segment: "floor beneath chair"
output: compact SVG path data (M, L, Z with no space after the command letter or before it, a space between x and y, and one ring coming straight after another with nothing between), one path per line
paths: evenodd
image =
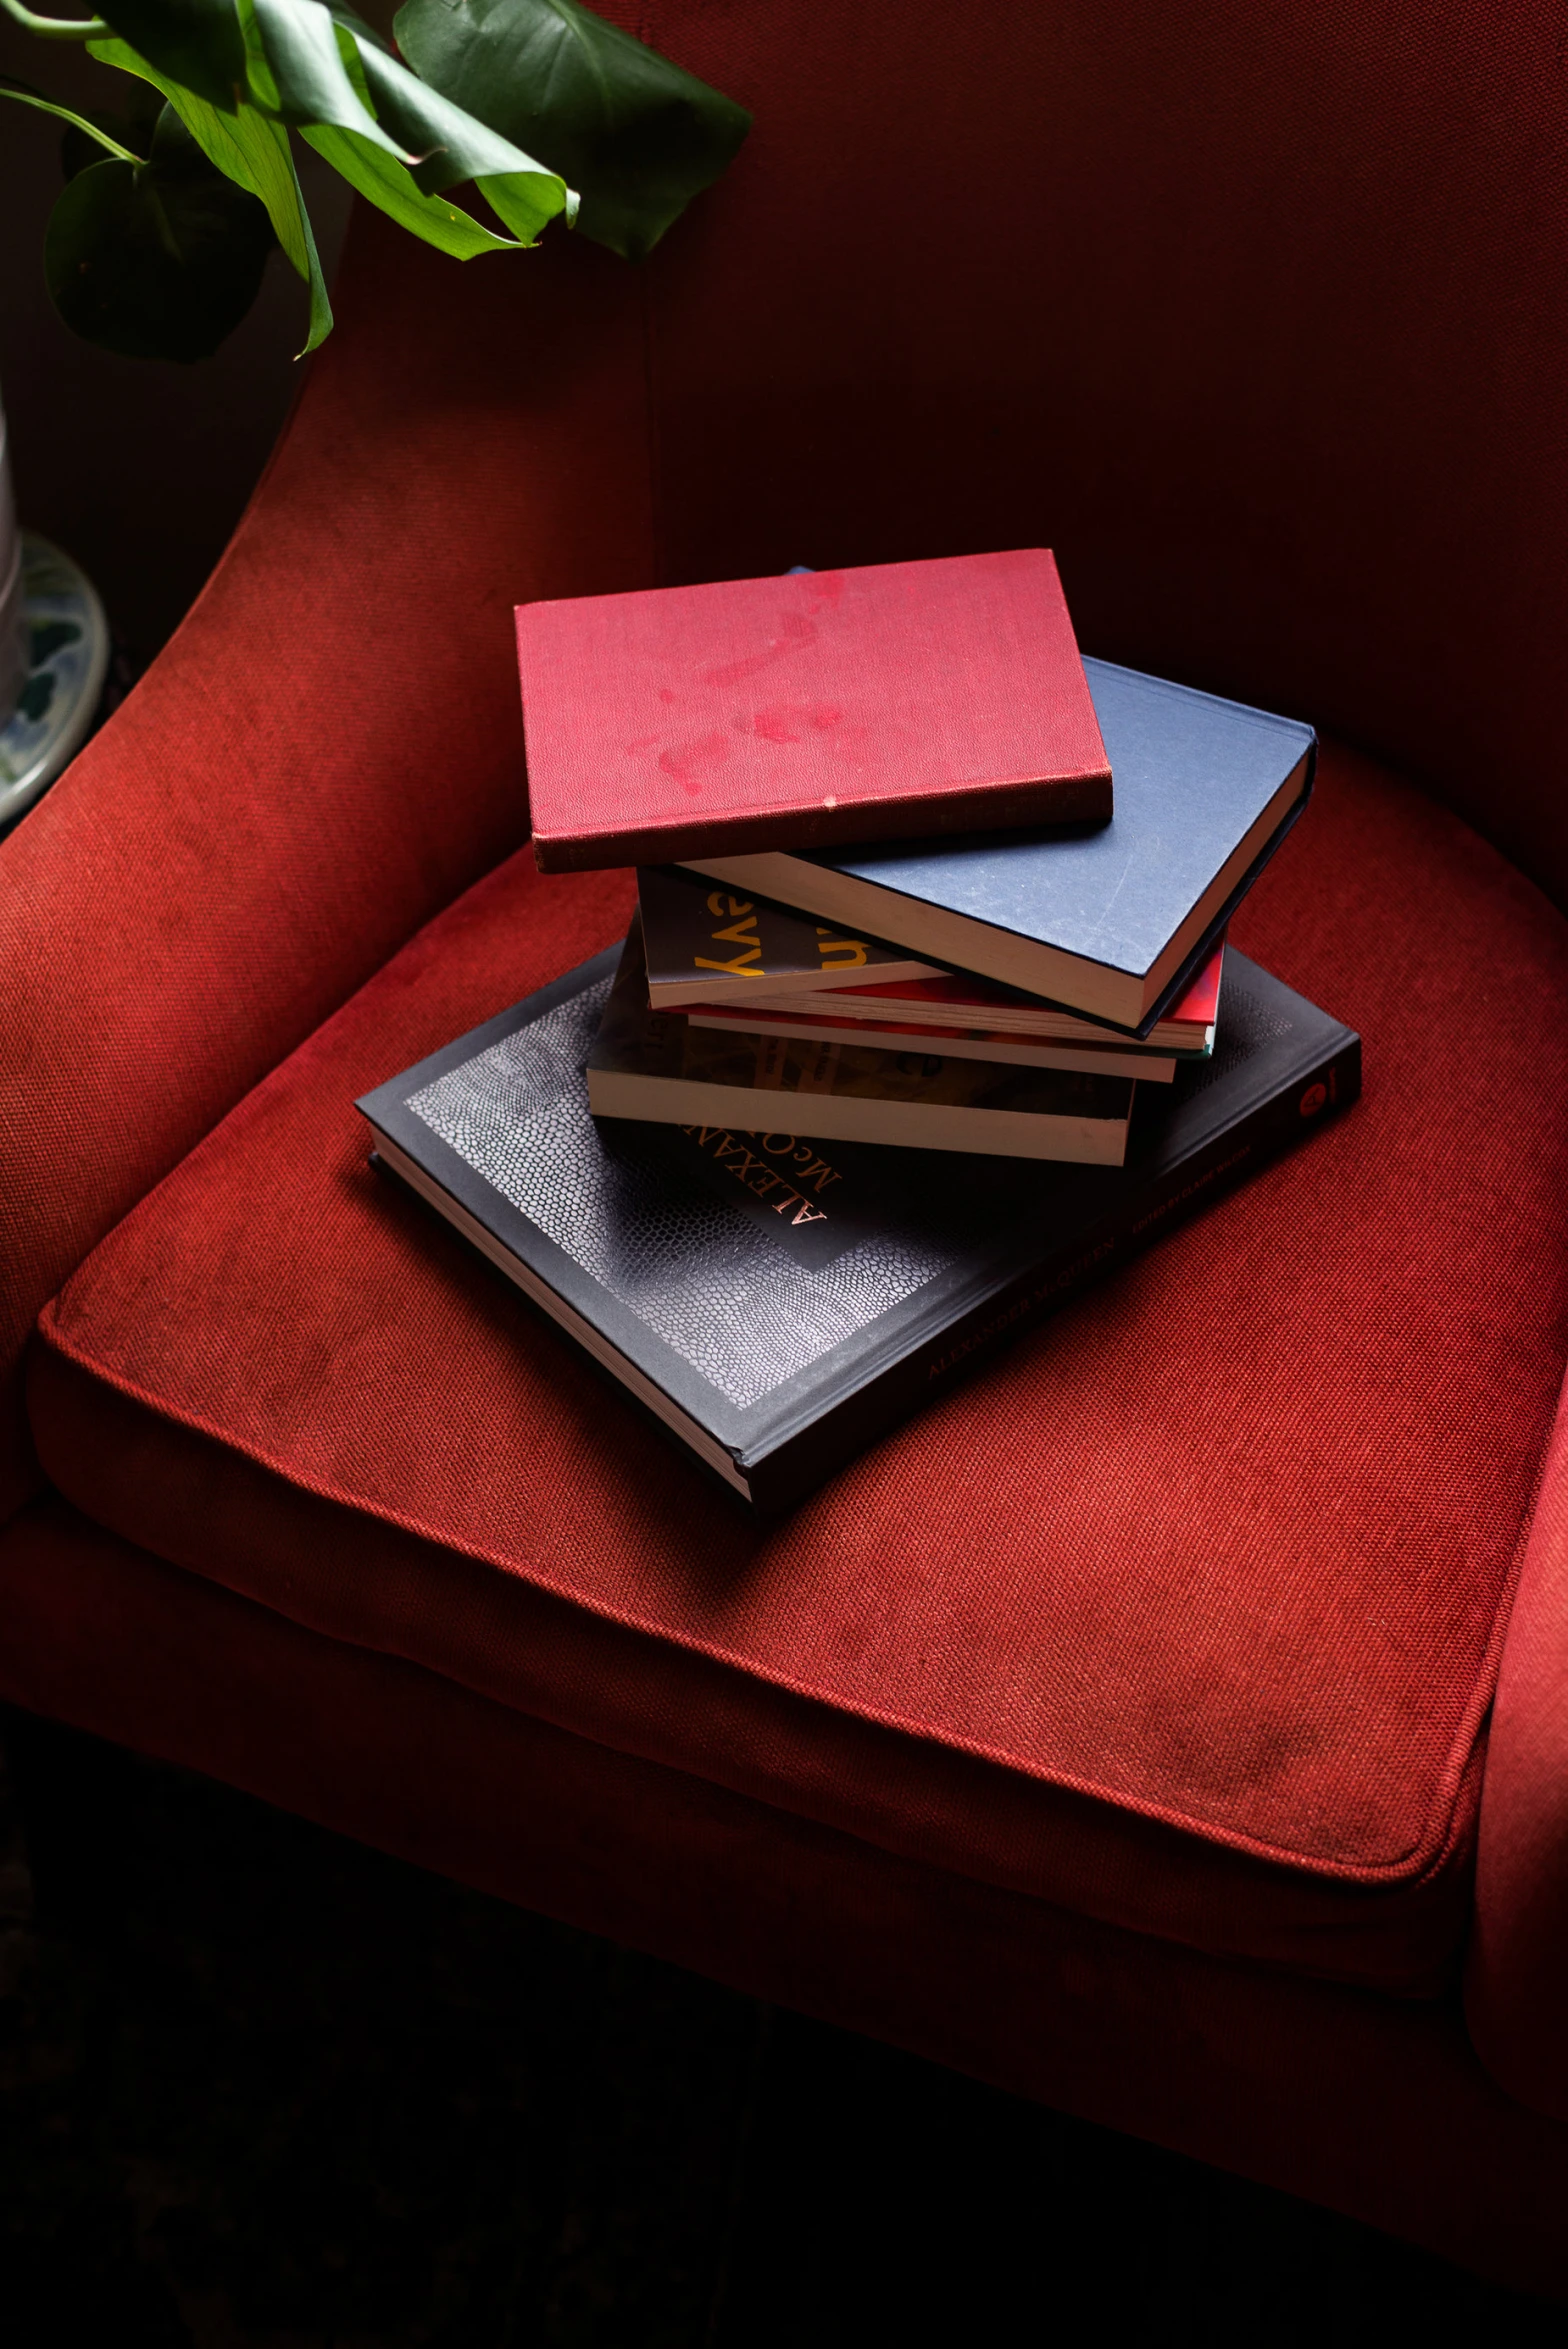
M688 1975L455 1888L172 1769L123 1768L87 1878L33 1890L14 1808L0 1795L0 2327L11 2349L95 2337L131 2349L723 2349L858 2349L901 2340L1286 2345L1468 2337L1497 2349L1560 2348L1562 2314L1491 2289L1351 2223L713 1987Z

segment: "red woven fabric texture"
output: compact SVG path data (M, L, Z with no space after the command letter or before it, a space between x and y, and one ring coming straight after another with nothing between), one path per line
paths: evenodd
M498 1594L493 1567L298 1488L229 1446L161 1417L52 1350L35 1364L33 1392L51 1458L75 1461L73 1491L157 1551L352 1642L388 1645L537 1719L865 1838L879 1847L1190 1946L1409 1996L1429 1996L1452 1984L1471 1909L1471 1859L1485 1748L1479 1749L1458 1793L1444 1846L1414 1879L1371 1887L1276 1866L1024 1774L821 1705L691 1650L604 1620L513 1577ZM389 1598L397 1619L377 1620L370 1589ZM409 1593L440 1591L440 1616Z
M832 1805L881 1839L1028 1885L1039 1851L1014 1782L1069 1788L1213 1842L1349 1883L1417 1882L1463 1855L1465 1777L1491 1687L1500 1614L1568 1343L1568 1274L1554 1245L1568 1154L1568 928L1535 891L1455 820L1348 753L1327 759L1317 803L1247 908L1241 943L1366 1034L1369 1084L1362 1107L928 1409L775 1530L752 1529L506 1288L370 1175L352 1097L612 937L629 895L620 875L545 881L519 856L428 930L224 1124L91 1258L46 1317L34 1420L48 1471L92 1516L331 1635L409 1656L487 1693L802 1809ZM313 1536L211 1466L226 1452L334 1505ZM727 1702L693 1708L660 1651L705 1657L728 1674ZM554 1688L534 1593L550 1593L578 1623ZM986 1764L1008 1791L995 1808L936 1769L943 1753ZM891 1733L862 1747L807 1734L818 1713ZM172 1422L212 1439L201 1454L164 1436ZM781 1731L773 1691L810 1701ZM591 1641L591 1618L640 1636Z
M887 0L836 12L829 32L812 0L607 0L607 10L755 109L755 127L732 172L655 255L651 274L661 577L684 580L1038 543L1053 545L1084 649L1315 719L1429 779L1562 897L1568 886L1568 727L1556 617L1568 603L1568 458L1558 389L1568 376L1568 106L1554 3L1356 0L1258 8L1244 0L1052 0L1050 7Z
M107 1228L407 936L525 835L527 815L509 612L515 596L644 583L649 563L646 425L639 325L607 256L541 255L526 285L526 312L443 332L440 304L462 303L461 272L430 254L430 312L416 331L400 305L419 303L417 248L372 234L337 303L341 322L312 373L308 398L222 568L168 651L49 797L0 847L0 955L8 996L0 1034L0 1517L30 1481L20 1401L19 1357L39 1306ZM449 364L460 338L470 366Z
M605 0L606 9L757 109L739 162L639 273L566 238L527 258L458 268L371 216L359 223L301 415L225 566L180 638L62 787L0 850L0 954L8 984L0 1094L0 1509L27 1487L12 1379L35 1310L104 1230L407 933L519 836L519 735L506 612L520 598L1036 543L1055 545L1082 640L1093 650L1337 724L1437 784L1561 896L1568 878L1559 615L1568 599L1567 305L1560 299L1568 197L1557 11L1536 0L1499 12L1468 0L1341 0L1317 9L1062 0L1051 8L866 0L824 29L806 0Z
M1469 1950L1466 1999L1472 2033L1494 2075L1519 2098L1568 2120L1568 2001L1564 1995L1568 1926L1568 1417L1560 1415L1534 1519L1499 1683L1478 1848L1476 1919Z
M0 1696L209 1773L415 1862L693 1967L752 1993L907 2046L1021 2092L1329 2204L1518 2286L1568 2297L1568 2131L1499 2092L1469 2049L1453 2001L1413 2005L1215 1961L924 1865L528 1719L405 1663L333 1643L129 1548L56 1503L29 1511L0 1535L0 1605L14 1634L0 1649Z

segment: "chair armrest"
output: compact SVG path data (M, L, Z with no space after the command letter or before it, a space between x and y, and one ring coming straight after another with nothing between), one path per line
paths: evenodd
M1557 1419L1528 1536L1502 1660L1483 1784L1477 1866L1476 1904L1466 1981L1466 2008L1473 2041L1491 2073L1518 2101L1568 2122L1568 1398L1565 1394Z
M526 835L526 804L509 607L527 598L650 584L652 561L643 328L635 274L593 248L565 246L460 266L418 247L372 213L354 222L336 299L340 319L235 537L194 611L128 701L0 850L0 1382L0 1520L37 1484L21 1408L20 1361L36 1312L93 1246L240 1098L419 926Z

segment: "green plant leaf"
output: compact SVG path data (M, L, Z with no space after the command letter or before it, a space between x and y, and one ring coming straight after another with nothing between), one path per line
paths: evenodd
M369 27L350 26L341 20L336 12L331 11L334 36L345 68L356 94L367 110L372 110L372 103L359 52L358 40L361 34L369 37Z
M517 250L517 239L494 234L447 197L424 195L407 169L381 148L357 138L353 132L332 127L306 127L300 134L359 192L413 234L455 258L466 260L493 250Z
M358 190L412 234L458 258L533 242L553 218L575 219L579 202L562 162L587 185L582 224L601 241L632 258L647 252L694 194L726 167L750 127L745 111L571 0L408 0L395 25L417 72L349 8L330 0L114 0L113 36L88 42L89 53L158 89L209 165L237 191L259 198L280 244L311 290L309 351L331 330L331 310L289 145L290 123ZM139 166L121 149L117 169L153 173L127 184L102 180L62 214L57 249L92 241L92 314L98 339L134 337L128 310L109 301L106 257L122 252L152 287L154 266L145 253L147 223L165 216L163 183L189 229L165 239L165 260L180 264L187 326L168 325L180 306L168 282L160 347L197 340L219 314L216 211L197 202L195 174L168 153ZM486 227L444 192L471 179L510 235ZM189 324L203 302L207 325Z
M308 335L297 356L305 356L318 347L332 328L333 314L313 232L284 125L243 102L231 118L211 110L207 120L192 119L199 100L188 105L177 97L173 102L215 165L239 185L249 187L262 201L284 253L307 286L309 297Z
M126 5L145 14L166 43L170 34L159 13L173 13L181 23L207 12L233 30L239 64L237 77L214 96L217 79L208 59L205 80L174 70L138 39L88 43L90 53L155 80L211 153L211 128L185 101L192 98L226 120L252 110L305 128L343 131L362 145L333 154L354 185L432 242L449 233L473 245L454 206L439 215L419 211L394 175L371 172L361 150L374 147L411 170L414 195L431 197L470 179L482 182L499 215L518 241L531 244L550 219L574 213L576 197L556 171L421 80L351 10L331 10L320 0L126 0ZM224 71L235 62L225 47Z
M568 226L575 225L580 201L575 191L568 190L565 208L553 207L543 200L546 191L563 183L532 173L497 174L480 175L474 183L521 245L532 246L545 226L562 209Z
M576 197L559 175L411 74L378 34L346 7L328 9L318 0L238 0L252 92L261 105L306 128L339 129L368 142L410 168L415 193L430 197L467 180L495 183L494 206L519 241L530 244L553 217L574 217ZM407 194L394 174L372 174L357 154L350 181L380 205ZM403 224L424 235L438 226L436 215L422 214L418 228L410 208ZM334 45L330 61L322 27L331 31Z
M345 130L407 163L416 158L402 152L380 127L364 96L347 68L333 18L322 0L247 0L269 71L270 86L259 87L256 93L286 121L298 126L330 126Z
M251 172L285 254L307 285L309 298L307 337L296 357L303 357L316 349L332 330L333 313L313 231L284 126L249 105L240 105L232 127L234 143Z
M246 56L235 0L117 0L110 21L116 34L164 75L222 110L232 110L246 82Z
M171 106L164 108L145 164L112 159L91 166L68 182L51 215L45 242L45 272L50 294L66 323L89 341L126 356L191 361L209 356L241 320L253 303L274 237L264 206L211 165Z
M164 77L124 42L89 43L90 56L140 78L162 92L210 161L235 184L260 198L288 260L308 285L310 301L308 334L300 356L314 350L331 330L332 315L324 277L284 126L247 102L240 102L230 114L221 111Z
M739 106L572 0L408 0L393 22L401 53L425 81L456 104L549 163L581 194L580 229L630 259L646 255L691 199L724 171L746 136L751 116Z
M421 80L377 42L364 38L352 19L342 20L354 34L364 76L378 118L409 152L422 158L412 169L420 190L431 195L468 180L500 179L513 215L507 222L528 242L552 219L572 209L572 194L563 178L478 117Z

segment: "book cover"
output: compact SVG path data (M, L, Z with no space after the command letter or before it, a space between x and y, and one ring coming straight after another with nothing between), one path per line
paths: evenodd
M674 1123L696 1120L747 1127L752 1119L803 1119L817 1138L1119 1165L1124 1154L1134 1086L1129 1076L1029 1069L937 1051L882 1049L846 1037L803 1041L782 1033L695 1027L683 1014L651 1009L639 927L634 921L586 1071L590 1106L596 1115Z
M640 868L638 892L651 1002L663 1010L698 1001L718 1002L770 995L785 996L845 984L855 975L891 981L916 980L933 974L933 966L908 952L873 939L847 935L796 910L745 897L676 866Z
M517 608L516 629L535 858L544 871L678 861L699 855L919 837L969 828L1105 820L1112 810L1111 773L1052 554L1027 550L533 603Z
M362 1098L381 1160L492 1261L730 1489L765 1509L787 1505L995 1345L1341 1111L1360 1090L1360 1039L1239 955L1228 955L1220 1036L1214 1058L1140 1093L1125 1168L1097 1169L815 1142L796 1131L610 1124L591 1116L584 1071L619 958L611 949Z
M1003 982L1131 1032L1149 1027L1186 987L1235 908L1304 806L1311 788L1317 738L1309 726L1090 658L1083 663L1118 783L1112 822L1063 837L1041 833L836 851L768 852L680 859L732 888L784 901L823 919L874 933L942 964Z

